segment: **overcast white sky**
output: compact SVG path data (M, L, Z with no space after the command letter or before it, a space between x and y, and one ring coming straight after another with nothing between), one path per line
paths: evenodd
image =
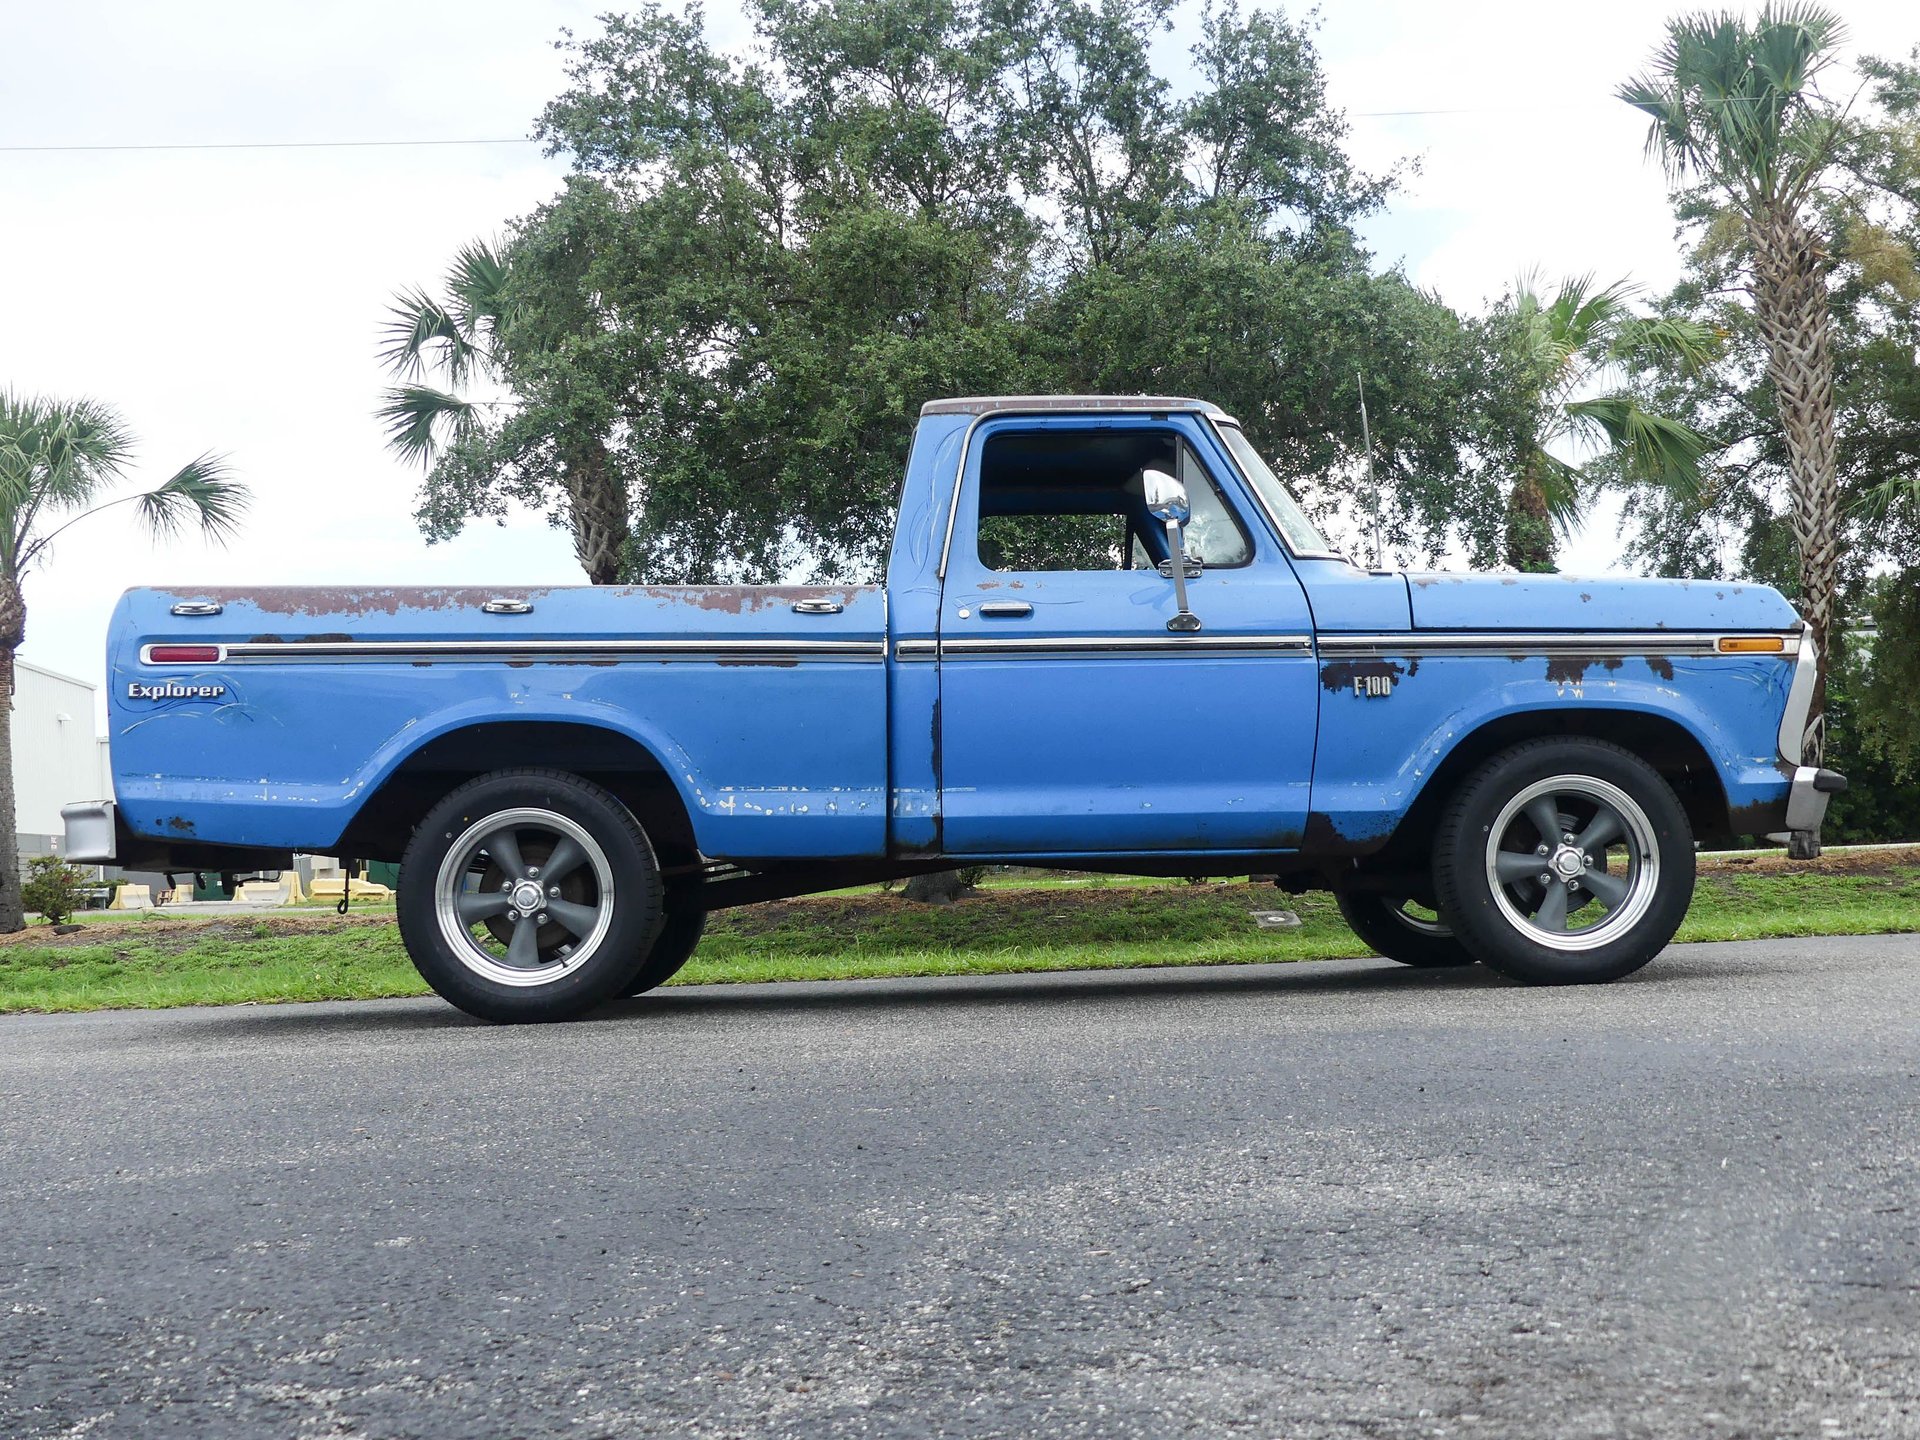
M567 539L532 516L511 527L477 526L455 543L426 547L411 520L418 475L386 456L371 412L384 382L373 352L385 302L396 287L435 279L458 246L548 197L562 171L530 144L417 148L0 153L0 384L31 392L96 396L121 408L142 440L140 478L154 482L200 451L223 451L257 496L245 535L226 551L191 542L156 551L118 513L75 530L30 582L26 659L100 684L105 623L120 590L142 583L573 583L582 580ZM1354 116L1354 153L1369 168L1416 156L1424 168L1369 232L1377 251L1458 307L1475 308L1527 268L1670 283L1678 263L1659 172L1642 160L1643 126L1609 92L1643 63L1676 5L1620 0L1603 7L1485 0L1349 0L1328 13L1320 38L1333 99ZM0 146L507 138L521 136L563 80L553 42L563 25L584 31L618 0L339 0L324 6L265 6L254 0L68 0L53 6L9 5L0 32L8 76L0 95ZM1920 15L1904 0L1844 3L1856 51L1903 55L1920 37ZM1617 546L1603 523L1564 553L1567 568L1605 568ZM1165 48L1168 66L1182 64L1198 8L1189 4ZM708 18L723 41L746 37L732 6L711 3Z

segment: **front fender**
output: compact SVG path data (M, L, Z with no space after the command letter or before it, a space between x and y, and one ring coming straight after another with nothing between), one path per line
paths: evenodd
M1791 779L1778 753L1778 731L1794 670L1789 658L1776 656L1648 654L1569 659L1522 655L1382 654L1372 659L1323 659L1320 737L1313 784L1309 845L1342 853L1365 853L1385 844L1447 758L1489 724L1520 716L1581 716L1577 727L1606 740L1608 715L1658 717L1682 728L1710 758L1726 798L1731 829L1757 831L1776 810L1783 812Z

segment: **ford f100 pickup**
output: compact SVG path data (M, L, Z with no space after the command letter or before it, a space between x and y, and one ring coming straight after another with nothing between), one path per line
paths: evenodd
M1609 981L1649 962L1674 935L1692 896L1696 840L1815 829L1843 777L1801 762L1816 657L1805 625L1774 589L1726 582L1382 572L1360 568L1333 551L1228 414L1194 399L1078 396L954 399L927 404L913 438L885 585L726 587L133 589L119 602L108 638L113 799L67 808L70 857L170 872L285 867L294 850L399 861L398 924L419 971L454 1006L497 1021L560 1018L661 983L688 959L710 910L960 865L991 863L1164 875L1273 874L1286 889L1330 888L1357 934L1387 958L1422 967L1482 962L1522 982Z

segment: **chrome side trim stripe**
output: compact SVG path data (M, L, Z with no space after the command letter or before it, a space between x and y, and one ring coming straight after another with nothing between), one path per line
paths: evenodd
M374 663L460 661L538 662L707 661L746 660L797 662L802 660L883 661L886 651L885 641L791 640L690 638L634 640L336 641L247 642L225 645L223 664L275 664L313 662L369 662Z
M1320 634L1318 646L1322 658L1366 658L1396 656L1496 656L1520 658L1623 655L1718 656L1721 638L1778 638L1784 643L1781 651L1759 654L1744 652L1729 658L1791 658L1799 652L1800 635L1775 631L1693 632L1640 630L1577 632L1518 631L1506 632L1406 632L1371 634Z
M1128 636L967 637L902 640L895 644L895 658L902 661L985 656L1004 658L1023 656L1078 658L1110 656L1127 657L1181 653L1215 656L1238 654L1246 655L1307 654L1312 650L1311 635L1166 635Z

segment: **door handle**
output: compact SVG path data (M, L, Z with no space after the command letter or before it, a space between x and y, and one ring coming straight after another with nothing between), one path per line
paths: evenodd
M174 604L169 613L179 617L203 617L220 615L224 608L223 603L210 601L187 601Z
M1033 608L1030 603L1022 601L991 601L982 603L978 607L979 614L984 618L1016 618L1031 615Z
M496 615L522 615L530 613L534 608L532 603L523 599L507 598L495 598L484 603L481 607L484 613Z
M843 613L844 606L841 602L825 599L804 599L793 603L791 608L794 613L806 615L830 615Z

